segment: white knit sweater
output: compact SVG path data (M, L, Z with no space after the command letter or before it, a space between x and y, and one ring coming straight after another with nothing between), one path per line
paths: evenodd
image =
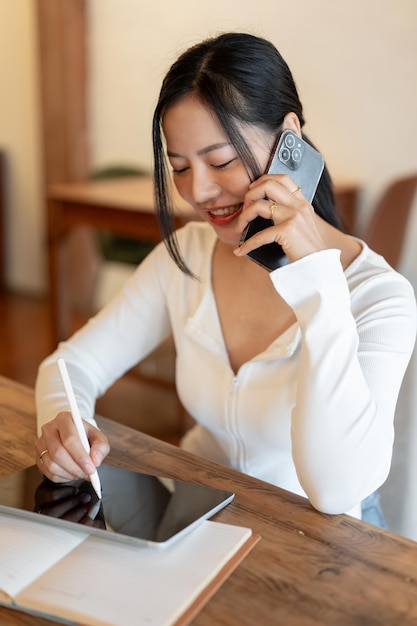
M208 224L190 223L178 232L180 248L188 265L201 280L189 279L173 264L162 243L146 258L113 301L41 365L36 388L38 427L68 407L55 361L58 356L65 357L83 417L93 420L95 400L121 375L149 353L162 340L173 333L177 353L176 375L178 393L185 407L198 423L185 437L182 444L186 449L310 498L311 505L326 513L348 512L360 516L360 502L383 483L389 472L394 434L393 421L399 388L416 339L416 300L410 284L364 244L360 256L343 272L338 249L321 251L274 271L270 276L277 291L293 309L298 321L259 355L243 365L235 376L229 364L211 285L211 261L216 235Z

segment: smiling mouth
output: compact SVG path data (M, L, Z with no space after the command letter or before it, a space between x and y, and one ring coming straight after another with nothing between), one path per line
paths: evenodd
M244 204L234 205L235 206L224 207L217 209L209 211L207 213L210 222L214 225L220 227L226 227L237 219L241 212Z
M208 211L209 215L215 218L222 217L227 217L234 214L241 209L241 205L235 205L233 206L220 208L216 210L214 210Z

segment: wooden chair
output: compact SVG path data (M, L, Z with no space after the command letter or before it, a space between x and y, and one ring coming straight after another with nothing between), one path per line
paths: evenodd
M386 189L376 206L365 230L361 236L371 248L383 256L392 267L397 269L400 261L406 230L417 188L417 173L412 175L394 180Z

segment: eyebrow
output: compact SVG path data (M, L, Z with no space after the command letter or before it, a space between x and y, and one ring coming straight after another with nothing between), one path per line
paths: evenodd
M221 143L216 143L203 148L197 152L198 156L203 155L224 147L227 146L231 146L230 142L219 142ZM170 157L185 158L181 154L169 151L167 151L167 155Z

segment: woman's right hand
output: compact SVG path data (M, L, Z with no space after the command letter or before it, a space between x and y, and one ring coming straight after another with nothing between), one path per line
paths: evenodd
M85 450L79 436L70 412L61 412L53 419L42 426L42 433L35 445L36 453L36 462L42 474L54 482L65 482L77 479L87 479L96 469L107 455L110 449L107 437L99 430L88 422L84 421L86 432L90 445L90 455Z

